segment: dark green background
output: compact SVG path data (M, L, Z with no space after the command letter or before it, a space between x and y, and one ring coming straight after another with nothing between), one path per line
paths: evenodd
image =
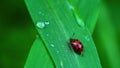
M23 68L24 65L28 54L31 46L35 38L36 31L33 25L32 20L30 17L29 13L26 7L24 0L0 0L0 68Z

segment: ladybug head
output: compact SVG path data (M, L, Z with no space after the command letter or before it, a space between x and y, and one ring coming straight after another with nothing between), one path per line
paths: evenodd
M72 39L71 37L70 42L73 42L77 39Z
M71 42L74 40L71 38L70 41Z
M74 37L75 33L73 33L72 37Z
M74 32L71 38L70 37L70 42L72 42L76 39L72 39L75 34Z

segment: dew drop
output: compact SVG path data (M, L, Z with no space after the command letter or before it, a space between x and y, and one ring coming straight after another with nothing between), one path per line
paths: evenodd
M79 16L77 13L77 12L74 11L74 15L79 26L83 28L85 26L84 22Z
M78 17L76 17L76 18L78 25L81 25L79 26L84 27L85 25L83 21L83 20Z
M68 2L67 1L69 9L74 10L74 7Z
M46 36L49 36L49 34L46 34Z
M61 61L60 64L61 68L65 68L63 66L63 61Z
M45 26L44 22L37 22L36 26L39 28L44 28Z
M51 44L51 47L55 47L55 45L53 44Z
M89 43L90 40L89 36L85 36L85 38Z
M49 21L44 21L40 22L37 22L36 25L38 28L43 28L47 25L49 25Z
M37 13L43 16L44 14L40 11Z
M39 11L38 13L41 14L43 13Z
M47 21L44 23L47 25L49 25L49 22Z
M59 53L59 51L56 52Z

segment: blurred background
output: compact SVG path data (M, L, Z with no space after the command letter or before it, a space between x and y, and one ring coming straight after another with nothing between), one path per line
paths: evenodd
M33 44L34 38L35 40L36 31L33 25L32 20L26 7L24 0L0 0L0 68L24 68L24 65L28 54L32 44Z
M23 68L28 54L32 44L34 40L37 33L37 32L32 22L32 20L30 16L26 6L24 0L0 0L0 68ZM101 0L100 10L97 22L95 28L95 29L92 35L98 51L101 63L103 68L120 68L120 1L118 0L103 0L102 2Z
M93 39L94 41L98 51L101 63L103 68L120 68L120 7L119 9L120 5L120 1L118 0L103 0L101 3L101 5L98 18L95 28L93 35L92 33Z

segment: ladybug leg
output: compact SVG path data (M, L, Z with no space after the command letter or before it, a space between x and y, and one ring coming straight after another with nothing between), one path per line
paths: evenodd
M85 48L84 51L81 52L81 56L83 57L84 56L83 52L84 54Z
M70 51L72 51L72 48L70 43L68 41L68 46Z
M84 55L82 51L81 54L82 58Z

